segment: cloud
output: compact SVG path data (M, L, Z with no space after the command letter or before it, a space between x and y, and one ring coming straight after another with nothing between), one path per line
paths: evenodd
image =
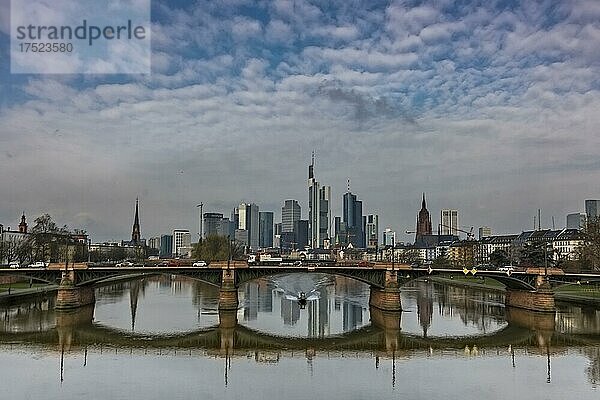
M339 215L345 180L350 177L366 211L379 213L383 225L402 231L412 229L422 190L427 192L434 217L440 207L458 207L466 225L491 225L495 232L515 232L528 227L530 208L542 208L559 220L563 211L578 211L591 183L600 178L597 156L600 97L597 23L586 15L598 12L594 2L553 3L551 8L534 5L454 7L451 3L427 2L412 8L405 2L376 5L333 3L327 8L304 1L277 1L255 5L197 3L182 10L158 1L153 24L153 72L151 76L85 77L27 76L21 83L5 73L0 85L12 85L10 101L0 108L0 146L5 161L0 184L11 189L0 206L0 220L9 221L25 207L31 213L51 212L60 222L90 230L94 239L124 238L129 234L132 205L137 195L142 199L144 237L182 227L194 230L199 200L226 214L239 201L253 201L278 213L279 203L286 198L300 199L306 217L306 167L312 150L317 149L317 178L334 189L334 211Z

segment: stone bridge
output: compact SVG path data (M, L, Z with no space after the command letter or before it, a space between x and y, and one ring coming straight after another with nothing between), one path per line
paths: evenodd
M553 287L563 284L585 283L600 281L600 274L570 274L542 275L538 273L520 272L481 271L453 269L414 268L402 264L376 263L367 265L363 262L349 263L305 263L298 265L262 266L250 266L244 262L237 261L229 264L222 262L211 263L208 267L195 267L188 265L162 266L150 264L127 267L117 267L110 265L93 266L81 265L65 269L52 268L44 269L0 269L0 275L14 275L38 281L60 284L56 305L57 309L66 310L94 303L94 284L113 278L128 276L138 276L160 274L171 274L189 277L215 286L220 287L219 308L223 310L235 310L238 306L238 287L245 282L273 275L317 273L345 276L368 284L371 288L370 305L385 311L401 312L402 308L400 297L400 287L409 281L430 276L462 276L470 274L494 279L506 286L506 305L535 311L550 312L555 311Z

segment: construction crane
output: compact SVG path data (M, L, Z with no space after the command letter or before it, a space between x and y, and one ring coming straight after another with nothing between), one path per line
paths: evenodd
M467 240L474 240L475 238L473 232L474 227L470 227L470 230L468 231L455 227L448 226L440 223L439 226L440 227L444 227L450 229L451 233L453 230L461 232L466 234L467 238Z

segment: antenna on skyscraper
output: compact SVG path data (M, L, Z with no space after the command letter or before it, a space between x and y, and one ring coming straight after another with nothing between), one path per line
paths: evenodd
M350 192L350 178L348 178L347 181L347 190L349 194Z

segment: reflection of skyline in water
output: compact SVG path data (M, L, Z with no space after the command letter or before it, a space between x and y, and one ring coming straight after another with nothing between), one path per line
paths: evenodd
M503 294L494 292L486 292L464 287L447 285L426 281L416 281L404 287L402 291L402 301L403 309L402 328L404 332L417 333L424 337L433 336L449 336L465 334L484 334L499 330L506 325L503 301Z
M368 312L368 300L369 288L362 283L343 277L332 277L321 274L312 274L301 279L294 275L265 278L244 284L240 290L240 299L243 310L243 321L239 321L250 327L280 335L311 337L324 337L357 329L369 323ZM305 307L302 307L296 299L301 291L309 295Z

